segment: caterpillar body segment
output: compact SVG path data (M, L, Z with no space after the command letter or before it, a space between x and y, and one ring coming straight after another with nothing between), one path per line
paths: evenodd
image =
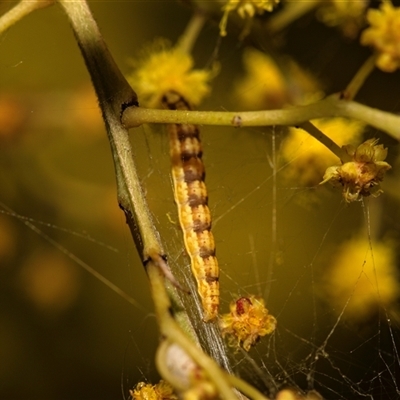
M190 257L192 272L197 282L198 292L202 302L204 322L213 320L218 316L219 304L219 269L217 260L215 256L215 244L213 235L211 231L211 216L208 204L207 188L204 182L205 172L202 160L202 149L198 126L190 124L168 124L168 128L170 147L170 154L172 162L172 173L174 188L174 195L178 210L180 224L183 231L186 250ZM190 106L181 95L175 92L169 92L164 95L162 102L165 108L173 110L191 110Z

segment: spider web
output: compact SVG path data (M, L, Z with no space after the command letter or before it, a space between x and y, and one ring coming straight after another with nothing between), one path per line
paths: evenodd
M260 129L237 132L230 129L202 128L202 133L210 208L214 217L213 231L216 238L218 259L221 271L221 312L227 312L230 301L240 296L255 294L263 296L271 313L278 319L278 328L272 337L263 339L251 353L230 351L231 365L235 372L272 395L280 389L288 387L303 392L316 390L327 399L395 398L399 395L398 380L399 365L397 321L393 321L393 308L381 307L371 311L365 319L359 320L348 311L348 306L356 292L358 281L354 282L354 288L343 301L343 307L339 308L324 301L321 277L342 244L361 231L370 253L375 254L374 245L370 238L370 202L345 205L338 192L323 188L306 188L289 186L287 180L280 177L285 167L277 165L275 173L272 161L278 162L280 155L278 146L273 150L271 143L274 136L279 143L281 134L273 129ZM168 216L158 218L162 234L167 239L166 246L171 261L185 268L185 275L190 272L189 262L185 256L179 230L170 220L177 221L175 209L168 211ZM153 136L158 152L151 144L152 154L167 153L166 143L159 137ZM165 161L153 158L153 164L162 177ZM368 253L356 266L362 276ZM205 341L215 342L213 333L204 332ZM381 263L376 253L374 260L375 265ZM378 207L372 207L371 212L378 212ZM161 182L150 186L160 188ZM201 309L197 304L197 312L201 316Z
M270 337L263 338L249 354L231 349L229 362L235 372L267 393L275 393L286 386L303 392L315 389L327 399L399 399L399 329L391 307L381 307L360 323L352 320L347 305L352 299L352 293L344 299L344 306L338 309L323 301L320 284L321 276L342 243L361 231L366 242L373 227L360 203L344 206L339 194L331 190L297 187L296 183L283 180L284 164L280 158L280 145L284 133L278 129L254 129L202 128L206 177L221 274L221 312L227 312L231 300L239 295L258 294L265 298L269 310L278 320L277 331ZM51 238L132 296L141 307L132 306L90 276L83 274L78 278L82 283L78 300L57 315L42 314L26 298L17 278L29 254L47 247L43 234L32 233L22 224L16 234L17 250L12 261L2 261L2 321L0 330L2 358L0 398L13 398L120 398L121 373L124 394L140 379L155 382L158 378L152 361L158 338L146 277L120 214L116 231L94 205L104 193L98 190L93 197L75 186L67 186L72 193L69 207L57 197L50 194L54 187L54 176L47 182L36 166L44 159L25 157L23 169L30 175L39 174L38 185L22 184L26 176L18 168L18 159L7 153L1 168L21 184L21 191L5 193L2 201L42 230ZM140 128L132 136L135 153L148 200L163 239L170 263L184 270L186 276L190 275L174 204L169 173L168 143L161 129ZM76 145L67 153L83 172L82 186L89 186L99 170L105 174L106 185L113 181L111 163L106 142L94 141L95 150L86 148L84 154L95 154L78 163L76 135L69 138L57 137L63 147L72 138ZM35 99L31 111L40 111L57 119L65 119L65 110L77 110L62 96L44 104ZM399 205L390 202L384 193L381 207L396 215ZM381 230L398 230L398 226L382 217ZM44 132L41 152L55 152ZM69 170L57 177L64 186L72 183L66 177L75 174ZM66 160L54 156L46 166L66 165ZM5 210L6 219L16 222L17 216ZM380 212L366 204L372 219ZM43 124L29 133L37 139ZM204 341L213 341L212 332L204 332ZM220 109L222 100L218 99L210 108ZM195 288L189 280L185 282L195 294ZM365 258L356 266L361 272ZM229 75L221 86L229 86ZM97 108L94 101L86 111ZM194 304L192 309L201 314L199 307ZM55 126L47 128L53 136ZM373 255L375 246L373 241L370 247ZM104 221L99 226L93 220ZM107 250L110 246L119 252ZM4 182L10 177L3 174ZM276 144L271 146L275 134Z
M353 398L395 398L399 395L398 384L399 363L398 352L398 331L391 321L391 310L383 308L370 313L366 319L360 321L346 309L356 291L357 281L353 292L344 301L342 310L321 301L321 275L335 255L341 243L359 231L364 222L369 226L360 203L345 208L337 194L287 187L278 177L277 198L273 199L272 173L267 158L263 163L261 154L258 165L252 167L260 181L251 195L243 195L233 202L244 208L247 202L252 213L246 210L244 216L238 211L237 219L246 222L249 252L246 260L238 261L245 253L240 254L228 263L226 273L238 287L236 291L243 295L256 290L268 298L268 307L278 320L278 326L276 334L253 352L257 354L252 357L260 364L259 377L268 376L268 385L280 389L281 385L306 390L316 389L326 398L338 399ZM238 187L241 175L247 181L249 173L235 174ZM309 196L314 204L301 206L305 196ZM270 226L274 210L277 216L277 224ZM361 275L366 258L360 265L355 265ZM269 263L271 250L276 253L273 262ZM242 223L240 238L246 237ZM368 229L362 232L368 243ZM252 156L253 163L257 164L258 156ZM231 229L230 237L235 236L236 229ZM243 278L249 281L243 287L241 283ZM271 148L266 137L265 149ZM237 165L245 165L244 161L236 160ZM255 237L260 244L251 244ZM381 261L375 257L374 261L377 266ZM300 206L295 197L301 197ZM250 266L256 261L256 270ZM370 248L374 255L374 243ZM249 137L258 133L251 132ZM273 243L275 236L278 243ZM224 218L229 219L227 212Z
M375 208L359 203L345 206L339 194L331 189L294 187L280 176L288 164L280 163L280 145L283 134L278 128L239 130L202 127L202 136L210 206L214 222L213 227L221 273L221 312L227 312L231 299L252 294L261 295L266 299L268 308L278 321L277 331L271 336L264 338L248 353L228 348L229 360L222 360L235 372L267 393L274 395L279 389L288 387L303 392L316 389L325 399L394 399L399 396L398 379L400 359L398 355L399 337L397 321L392 321L393 310L386 307L378 309L361 322L352 320L347 308L353 294L344 299L344 307L337 309L323 301L320 284L321 276L342 243L361 230L367 243ZM133 306L120 301L106 288L97 295L93 278L89 278L85 291L90 291L98 309L107 305L102 317L106 325L110 315L109 307L124 308L119 317L130 322L121 326L116 323L115 329L120 329L117 363L122 373L124 394L139 380L155 381L153 354L157 339L154 334L157 330L151 312L151 301L137 291L138 284L147 284L140 262L113 255L111 263L124 267L125 273L111 274L109 267L104 267L97 256L88 256L89 264L130 293L141 306ZM183 276L190 276L190 265L185 254L173 198L169 171L168 142L161 128L150 129L145 127L138 130L132 139L146 195L163 239L170 264L184 271ZM69 237L88 248L94 243L94 253L103 252L134 252L127 231L116 244L107 234L102 238L97 229L91 235L67 228L67 222L44 222L37 216L25 220L43 230L34 246L38 247L46 234L80 260L86 260L85 252L75 248ZM215 343L214 331L205 331L202 340ZM184 281L195 294L196 288L188 279ZM9 211L3 212L13 219L22 219ZM193 304L193 308L201 316L200 305ZM361 273L366 257L357 267ZM84 232L87 223L78 222ZM151 334L153 347L147 346ZM271 143L275 136L275 150ZM374 255L374 242L370 248ZM119 224L124 227L122 216Z

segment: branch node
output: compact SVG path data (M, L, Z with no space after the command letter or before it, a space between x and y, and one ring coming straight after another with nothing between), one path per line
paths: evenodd
M240 115L235 115L232 120L232 125L235 127L241 127L242 125L242 119Z

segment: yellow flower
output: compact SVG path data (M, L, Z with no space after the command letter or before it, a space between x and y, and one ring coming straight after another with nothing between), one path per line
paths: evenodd
M331 27L338 27L346 37L353 38L357 35L364 23L365 18L364 14L368 4L367 0L330 0L323 5L319 10L318 15L322 22Z
M235 102L238 107L251 110L260 109L278 109L289 103L303 103L306 97L318 93L318 86L316 82L296 64L290 60L285 66L288 74L283 73L271 57L264 53L252 48L246 48L243 54L243 61L246 74L235 86L234 92ZM290 77L290 81L286 81L286 77Z
M351 161L344 160L342 165L329 167L324 175L322 184L330 180L336 186L343 186L343 195L346 201L349 202L361 200L363 196L367 196L372 195L376 198L382 191L379 187L379 182L382 181L385 174L391 167L387 162L383 161L387 155L387 150L381 145L377 145L378 139L370 139L356 147L349 145L343 146Z
M286 89L286 84L283 75L271 57L255 49L247 48L244 53L243 57L246 76L235 86L235 96L239 100L236 102L248 109L269 109L280 108L288 101Z
M173 389L169 383L165 381L161 380L158 384L154 385L148 384L141 382L137 384L134 390L130 390L130 395L133 400L178 400L178 397L174 394Z
M137 93L139 98L140 104L151 108L155 108L159 107L161 98L166 92L171 91L177 92L181 95L192 105L198 105L206 95L210 93L211 89L208 82L216 75L217 70L199 70L193 69L193 60L191 56L177 48L170 48L163 42L159 42L154 45L147 51L147 55L138 64L133 73L128 76L128 80Z
M390 2L385 1L381 5L380 9L370 9L367 14L367 19L370 25L362 34L360 40L362 45L368 45L374 48L378 55L376 63L377 67L386 72L394 72L400 65L400 8L394 8Z
M303 130L294 128L290 128L288 137L284 142L282 146L282 156L288 164L285 170L286 177L299 185L306 186L314 186L319 183L326 169L331 165L337 163L337 158L334 154L318 141ZM312 121L314 125L338 144L351 143L356 143L360 141L361 135L364 128L364 124L357 121L353 121L342 118L336 118L332 119L328 119Z
M223 336L229 335L229 342L233 345L242 346L247 351L256 344L260 337L264 336L273 332L276 327L276 319L270 315L264 304L264 300L256 296L252 295L249 297L243 297L230 303L230 313L222 315L220 322L221 331Z
M227 0L227 3L224 5L223 10L224 13L219 25L220 31L220 36L227 36L226 27L229 14L232 10L237 10L238 15L243 19L250 21L254 16L256 14L262 15L266 11L271 12L274 8L281 0Z
M389 242L380 242L372 243L372 254L369 250L370 246L368 239L358 237L348 241L341 246L324 277L321 289L321 295L335 307L335 311L339 314L346 306L346 315L351 318L361 320L367 318L380 307L389 308L399 299L400 289L393 245Z
M314 390L312 390L304 394L303 394L297 389L286 389L282 390L277 393L276 400L323 400L322 396L317 392Z

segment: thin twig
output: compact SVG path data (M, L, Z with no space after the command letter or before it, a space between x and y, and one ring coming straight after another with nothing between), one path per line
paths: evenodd
M227 378L230 383L242 393L248 397L254 400L269 400L269 398L264 396L264 395L252 386L250 385L245 381L233 375L227 375Z
M47 7L54 4L56 2L53 0L22 0L16 5L2 16L0 18L0 35L4 33L7 30L13 25L34 11L43 8Z
M297 126L305 122L315 119L331 117L345 117L362 121L387 133L397 140L400 140L400 116L387 112L366 106L356 102L343 100L340 94L335 94L310 105L293 107L288 109L244 112L219 112L201 111L159 110L136 107L130 107L125 110L123 117L123 122L126 127L135 127L145 123L172 123L243 127L248 126L269 126L278 125Z
M124 212L139 254L144 264L148 261L151 254L157 254L161 257L165 256L157 230L154 225L140 182L132 155L132 150L127 129L121 122L121 113L127 105L137 104L136 95L123 76L111 56L85 0L77 0L72 2L68 0L58 0L68 16L94 85L105 123L113 157L116 174L118 197L118 201ZM179 313L182 326L190 327L190 321L179 301L174 288L169 287L169 294L174 297L177 309L182 309Z
M133 234L139 252L144 262L148 257L148 249L163 251L142 191L133 158L127 130L121 123L120 116L124 106L130 104L138 104L136 95L125 79L115 63L100 33L96 23L85 1L76 1L60 0L59 2L67 14L93 82L105 122L113 156L116 173L119 204L124 211Z
M345 99L350 100L354 99L356 95L364 83L375 67L375 63L377 58L377 54L374 54L369 57L359 69L350 82L346 88L343 93Z
M306 122L297 126L304 130L312 136L322 144L333 153L341 160L345 162L350 160L348 154L338 145L330 138L326 135L314 125L310 122Z
M278 12L273 14L266 22L265 26L270 33L274 33L279 32L284 29L296 20L300 18L318 6L323 0L314 0L312 1L300 1L286 2L285 6L282 10Z
M190 53L201 31L206 20L206 14L200 10L195 10L192 16L183 33L179 39L177 45L179 49L186 53Z
M154 254L150 259L147 266L148 275L150 281L152 294L159 326L161 333L166 339L172 343L177 343L192 359L195 363L201 367L209 379L215 386L224 399L238 399L227 380L226 374L222 370L216 363L216 362L202 352L201 349L184 334L179 327L171 314L171 304L165 288L165 279L161 272L161 268L158 265L158 255ZM158 362L167 362L167 360L163 360L158 357ZM161 370L165 369L161 365Z

